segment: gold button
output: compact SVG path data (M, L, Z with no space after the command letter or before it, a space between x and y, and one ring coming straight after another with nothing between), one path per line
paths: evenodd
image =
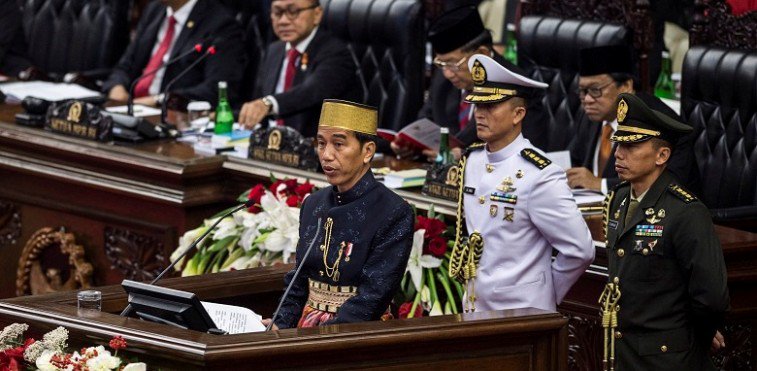
M614 277L613 281L615 284L619 284L619 277Z
M666 345L662 345L661 348L660 348L663 353L666 352L667 352L668 349Z
M649 250L648 248L644 248L642 251L642 254L646 256L647 255L649 254Z
M479 198L479 202L480 204L484 204L485 202L485 196L480 196Z
M615 338L617 339L621 339L622 337L622 333L620 331L616 331L615 334Z
M621 248L617 250L617 253L618 257L623 257L625 253L624 249Z
M489 164L487 164L486 167L487 172L490 173L494 171L494 166Z

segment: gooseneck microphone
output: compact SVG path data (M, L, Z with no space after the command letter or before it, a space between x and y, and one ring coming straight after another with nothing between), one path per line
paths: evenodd
M189 252L193 251L200 242L224 219L243 209L251 207L256 203L251 199L240 205L218 218L214 224L213 224L199 237L178 257L154 279L148 284L152 285L156 284L160 279L180 261L187 256ZM119 316L128 316L132 310L131 304L128 304Z
M206 58L216 53L216 45L212 45L207 48L204 54L198 58L165 85L164 90L163 88L164 97L161 103L161 123L166 123L167 105L168 95L172 86L180 79Z
M297 268L290 282L281 298L268 326L266 327L266 331L270 331L279 312L292 286L300 272L303 265L318 238L321 228L321 224L322 218L319 218L317 224L317 229L314 237L305 253L300 262L300 264Z
M191 54L196 53L201 53L203 49L203 44L201 43L196 44L190 49L170 60L162 64L158 67L152 70L148 71L144 73L133 81L129 87L127 105L127 113L129 116L133 116L133 112L134 90L138 82L143 79L156 73L161 69L169 66L186 57Z

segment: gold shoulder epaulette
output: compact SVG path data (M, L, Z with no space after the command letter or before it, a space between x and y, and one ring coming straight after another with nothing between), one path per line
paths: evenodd
M551 164L551 160L544 157L536 151L532 149L526 148L520 152L521 156L527 160L532 163L541 170Z
M481 142L477 142L470 145L466 148L465 153L466 156L472 152L475 151L485 148L485 143Z
M682 200L686 203L690 203L697 200L696 196L692 195L691 193L684 189L680 186L676 184L672 184L667 188L670 192Z

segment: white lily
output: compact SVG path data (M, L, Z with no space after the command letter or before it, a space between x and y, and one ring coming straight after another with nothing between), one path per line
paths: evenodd
M186 251L194 241L207 231L208 227L206 225L202 225L201 227L188 231L180 237L179 244L178 248L174 250L170 257L170 261L175 261L180 256L186 252ZM181 262L177 266L177 270L183 265Z
M276 229L271 232L261 245L261 249L276 252L282 252L283 261L288 263L290 255L295 252L297 243L299 238L299 209L287 206L286 201L282 199L278 199L271 194L267 192L261 199L261 207L264 213L268 215L271 226Z
M138 363L131 363L126 365L122 370L123 371L145 371L147 370L146 365L145 363L140 362Z
M420 229L414 233L412 248L407 267L405 272L410 272L411 278L416 290L421 291L421 283L423 271L423 268L435 268L441 266L442 260L429 255L423 255L423 244L425 229Z
M233 217L226 217L218 224L215 231L213 235L213 239L217 241L225 238L230 236L234 236L239 234L238 226Z
M221 271L239 270L258 267L260 263L261 254L259 252L252 256L242 256L237 259L227 267L221 269Z
M245 216L239 218L235 218L238 224L242 226L242 234L238 243L238 245L248 252L253 249L253 244L260 234L261 225L264 221L267 223L268 216L263 213L256 214L248 213L240 213Z
M443 311L439 300L437 300L437 301L433 303L431 310L429 313L429 316L434 316L443 315L445 314Z

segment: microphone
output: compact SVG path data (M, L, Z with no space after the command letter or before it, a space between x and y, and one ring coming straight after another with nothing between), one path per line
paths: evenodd
M133 81L132 82L129 89L129 93L127 103L127 114L133 117L133 110L134 90L138 82L144 78L154 74L158 72L162 68L167 67L173 64L191 54L196 52L201 54L203 47L203 43L198 43L188 50L174 58L164 63L160 66L154 69L143 74Z
M170 270L190 252L194 250L199 243L225 218L243 209L251 207L256 203L251 199L240 205L222 216L209 228L199 237L176 259L154 279L148 285L154 285L158 281ZM120 316L124 317L129 315L133 309L129 303L121 313Z
M204 54L198 58L191 64L171 80L163 89L164 97L161 103L161 123L166 123L167 106L168 96L171 87L175 83L202 61L211 55L214 55L216 52L216 45L212 45L208 47Z
M292 278L281 299L273 315L269 324L266 328L266 331L270 331L285 299L288 295L288 294L300 271L306 259L309 255L317 239L321 229L321 224L322 218L318 218L317 229L314 237L304 255Z

